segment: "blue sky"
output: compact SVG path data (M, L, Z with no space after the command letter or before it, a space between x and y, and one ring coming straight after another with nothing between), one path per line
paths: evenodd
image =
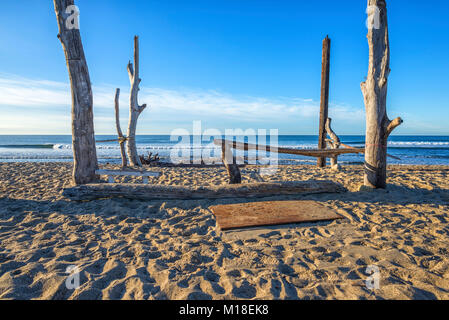
M360 85L367 73L368 55L365 0L336 1L190 0L139 1L135 0L78 0L82 36L94 90L95 131L99 134L114 134L113 102L115 87L122 88L122 127L127 125L129 82L125 66L132 55L133 35L138 34L141 40L141 88L140 101L149 105L138 125L138 134L170 133L175 128L191 129L193 120L201 120L204 128L252 128L279 129L280 134L317 134L322 40L328 34L332 40L330 96L330 114L334 119L335 130L340 134L364 134L365 127L364 108ZM70 134L70 101L67 70L62 49L57 37L57 26L52 1L45 0L0 1L0 134ZM449 40L448 2L443 0L423 1L389 0L388 4L391 50L391 73L389 85L388 110L390 118L402 116L405 122L395 134L449 134Z

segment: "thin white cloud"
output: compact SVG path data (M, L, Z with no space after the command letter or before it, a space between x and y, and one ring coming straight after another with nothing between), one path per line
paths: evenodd
M167 89L142 87L139 97L140 103L147 103L150 108L144 115L144 119L162 119L167 122L163 124L164 129L170 127L170 121L178 122L182 119L189 120L194 119L218 123L225 119L230 122L249 123L259 122L263 123L290 124L310 123L311 119L317 119L319 112L319 102L309 99L294 97L283 97L275 98L244 96L238 96L214 90ZM71 103L70 90L68 83L31 79L9 75L0 74L0 106L10 106L28 108L29 117L39 116L43 118L45 113L49 113L52 107L69 107ZM115 86L93 86L96 127L102 132L113 132L113 103L115 92ZM336 119L354 123L364 121L364 111L347 105L335 103L331 105L330 115ZM121 96L122 120L126 122L129 88L121 88ZM5 117L0 117L0 129L9 126L19 127L23 120L15 120L10 114L7 118L8 124L5 123ZM152 129L162 125L151 123Z

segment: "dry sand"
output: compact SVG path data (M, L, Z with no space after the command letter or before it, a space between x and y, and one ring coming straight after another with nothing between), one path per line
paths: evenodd
M347 219L332 222L249 229L229 232L220 231L208 207L212 205L245 202L245 199L185 201L137 201L114 199L77 203L68 201L61 196L62 188L69 186L71 165L50 163L0 164L0 299L288 299L449 299L449 167L390 167L388 191L358 192L362 179L362 167L345 167L339 172L307 166L281 166L279 176L267 180L329 179L342 183L351 191L343 194L272 197L268 200L316 200L335 210ZM162 176L155 182L163 184L225 184L227 178L222 168L161 168ZM380 273L380 289L372 290L365 287L366 270L369 265L378 266ZM66 268L75 264L80 269L80 287L75 291L66 288ZM250 180L257 167L243 169L244 182Z

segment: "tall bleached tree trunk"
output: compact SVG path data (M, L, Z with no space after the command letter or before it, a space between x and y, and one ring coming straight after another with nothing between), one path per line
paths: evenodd
M368 9L369 17L368 24L369 66L367 80L361 84L361 89L363 93L366 111L366 144L364 185L373 188L386 188L387 150L387 145L388 137L395 128L403 122L401 118L390 121L387 115L386 109L388 77L390 73L390 53L388 29L386 0L368 0Z
M128 64L128 72L131 84L130 103L130 109L128 129L127 136L127 150L129 161L132 166L142 166L140 159L137 152L136 141L136 131L137 121L142 111L146 108L146 104L139 106L138 101L138 97L139 87L141 80L139 77L139 41L138 36L135 36L134 41L134 66L130 61Z
M87 64L81 39L78 20L78 9L74 5L74 0L54 0L55 10L59 29L59 33L58 37L62 44L66 59L71 84L72 104L72 141L74 161L73 176L73 182L78 185L94 182L97 178L95 172L98 167L96 148L94 133L93 110L93 99L90 78Z

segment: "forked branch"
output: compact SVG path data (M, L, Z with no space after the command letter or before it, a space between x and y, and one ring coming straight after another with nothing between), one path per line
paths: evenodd
M402 124L403 122L402 118L399 117L389 122L386 128L385 133L385 139L387 139L393 131L396 128Z

